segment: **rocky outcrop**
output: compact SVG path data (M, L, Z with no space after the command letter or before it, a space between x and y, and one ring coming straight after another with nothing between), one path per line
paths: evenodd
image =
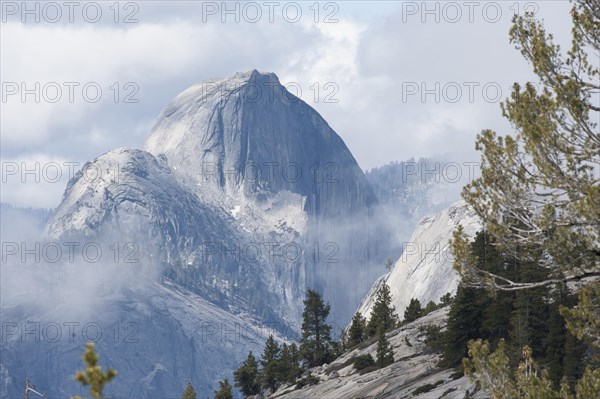
M357 310L368 318L375 300L378 289L384 281L390 288L396 312L401 316L412 298L417 298L424 307L429 301L438 302L441 297L447 293L455 293L460 277L453 267L453 260L449 245L449 241L459 224L463 226L466 234L473 236L482 226L474 211L470 209L464 201L459 201L445 210L423 218L417 226L410 240L404 244L404 252L396 262L391 272L377 280Z
M381 273L383 231L377 226L373 217L373 208L377 200L363 173L343 141L314 109L288 91L273 73L263 73L253 70L224 79L205 81L189 88L178 96L164 109L144 146L145 150L156 155L164 155L180 180L203 200L235 211L237 220L261 242L272 241L274 233L279 234L282 227L293 230L298 235L282 239L276 235L276 240L299 242L302 255L302 266L282 265L287 269L293 268L288 278L296 278L301 275L304 279L288 289L288 294L303 292L305 285L319 289L332 305L332 320L341 324L347 321L372 282Z
M475 388L461 373L451 369L444 369L437 367L440 355L428 349L425 343L426 336L424 327L428 325L444 326L447 318L447 309L440 309L385 335L393 348L395 362L387 367L360 374L353 366L352 359L356 356L370 354L375 360L377 344L376 340L368 341L345 353L330 364L309 370L311 374L320 380L318 384L298 389L294 386L283 386L268 398L293 399L317 398L322 399L394 398L451 399L464 399L467 390L474 394ZM481 398L486 397L479 391L472 398Z
M116 149L89 163L69 182L63 200L46 227L47 239L62 241L71 239L100 240L106 243L132 244L135 257L151 264L158 272L191 289L225 309L238 309L249 312L259 309L264 322L277 321L277 315L289 310L275 292L267 290L264 262L243 255L241 243L250 243L250 237L236 226L234 218L223 209L203 202L178 181L163 156L156 157L144 151L131 149ZM257 289L262 295L256 295Z
M274 194L284 190L306 197L303 207L309 214L335 218L353 216L375 203L376 199L362 171L342 140L319 114L307 104L286 90L274 73L263 73L253 70L226 79L205 81L191 87L179 95L165 107L144 146L145 150L156 155L164 154L176 173L188 187L192 187L200 196L208 196L209 191L220 190L235 199L242 195L260 200L261 194Z
M371 215L377 199L345 143L314 109L285 90L274 74L253 71L194 85L174 99L162 113L142 149L115 149L90 162L68 183L62 201L44 228L46 241L101 242L106 252L101 263L82 262L54 268L37 265L39 274L10 280L23 285L28 278L39 283L39 298L25 303L16 289L14 301L4 301L7 268L3 268L3 317L19 324L26 318L51 322L131 322L140 328L139 345L115 345L107 331L97 343L103 360L119 370L119 378L106 393L112 397L173 397L189 380L202 387L213 387L220 378L229 376L250 349L259 353L265 337L249 342L229 342L230 338L239 334L239 325L255 330L268 326L282 337L297 337L306 286L318 289L331 305L330 320L343 327L381 270L378 247L380 235ZM72 379L81 352L82 338L76 344L68 340L23 342L17 338L2 343L1 392L20 392L19 383L28 374L49 395L63 397L79 393ZM127 266L109 259L116 254L106 249L114 245L134 244L136 264ZM218 337L207 343L194 333L205 322L222 329ZM64 303L55 310L44 310L47 290ZM91 315L63 319L62 314L85 306L91 308ZM70 287L61 282L81 274ZM97 292L87 288L97 282L103 289ZM142 285L143 295L132 289ZM15 265L14 270L24 270L23 265ZM198 396L211 395L212 388ZM98 276L91 271L106 271ZM100 299L106 307L95 304Z
M288 92L275 75L254 70L220 80L206 81L190 87L165 107L142 150L120 149L109 152L90 163L68 184L63 200L45 229L49 238L115 236L138 242L152 252L167 276L226 308L236 307L253 313L266 322L283 319L295 323L300 316L303 295L306 285L318 289L332 305L331 318L340 325L348 321L355 308L381 270L381 233L372 217L373 207L377 201L366 178L342 140L314 109Z

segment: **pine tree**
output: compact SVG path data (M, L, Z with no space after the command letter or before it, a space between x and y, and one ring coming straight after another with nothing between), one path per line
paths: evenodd
M423 316L427 315L432 312L436 310L437 310L438 306L433 301L429 301L423 310Z
M575 395L571 394L572 389L565 383L561 383L560 389L555 389L546 370L542 370L534 359L532 351L529 347L525 346L522 351L522 359L517 368L511 368L509 358L506 353L504 340L500 340L495 351L491 351L488 341L474 340L469 343L469 358L463 359L463 366L465 373L474 383L482 388L493 399L529 398L534 399L580 399L597 398L600 391L600 369L587 368L575 385Z
M538 287L526 290L520 290L516 293L511 316L510 323L511 330L510 335L509 355L515 364L521 356L521 349L525 346L529 346L538 357L544 357L544 340L547 334L548 307L546 301L549 295L549 291L548 287ZM525 261L521 261L513 257L511 260L513 265L513 269L517 271L516 275L519 276L520 281L531 282L540 281L547 277L546 273L540 266L533 262Z
M377 335L378 337L377 347L376 354L376 366L379 368L383 368L393 363L394 363L394 357L393 350L388 340L387 340L383 326L380 324Z
M452 304L453 298L451 294L449 293L447 293L440 298L440 302L441 306L448 306Z
M585 359L588 346L569 331L567 327L567 323L562 314L559 314L562 327L561 331L564 331L564 348L562 352L564 354L561 360L561 365L562 377L571 389L575 386L576 381L582 377L585 369ZM558 295L555 295L556 299L555 304L555 311L561 313L561 308L572 307L578 304L577 295L571 294L565 283L557 287ZM552 351L551 343L548 341L548 348ZM594 350L594 345L591 345L592 354Z
M283 344L281 349L281 353L278 364L278 381L290 384L293 384L300 375L302 371L302 369L299 364L300 360L300 353L295 343L289 344L291 345Z
M591 365L586 367L581 377L575 383L575 390L578 398L597 397L600 390L600 369L598 365L600 346L600 280L588 284L578 291L577 306L569 308L561 305L560 312L564 316L568 331L565 354L563 365L565 379L570 383L579 376L584 365L580 360L584 355L586 348L583 344L584 342L590 345Z
M183 399L196 399L197 395L195 389L189 381L183 393L182 398Z
M85 344L86 348L82 357L86 367L85 371L78 371L75 376L74 379L79 382L84 386L89 386L91 396L95 399L101 399L105 385L113 379L117 374L113 368L109 368L106 372L102 372L102 368L98 364L99 356L95 350L95 345L91 341ZM78 395L73 399L81 399Z
M227 378L224 379L220 381L219 382L219 389L218 391L214 391L215 395L214 399L233 399L233 390Z
M423 312L420 301L418 299L412 298L410 302L408 307L405 310L403 323L408 323L418 319L420 317L421 317Z
M378 291L375 302L372 309L370 318L367 327L367 332L368 336L373 336L377 334L378 325L381 323L386 332L390 331L396 327L398 323L398 317L395 312L395 308L392 304L392 298L389 286L384 282Z
M582 281L578 306L571 308L561 307L560 312L565 318L568 331L596 348L600 349L600 283L589 277L600 275L600 230L597 225L600 218L600 187L596 167L600 162L600 141L597 133L600 108L598 93L600 72L599 64L591 58L600 51L600 16L597 0L575 0L571 10L572 34L569 50L564 54L541 22L528 16L515 16L509 39L530 63L541 85L515 83L510 97L502 105L502 113L511 123L517 134L502 137L488 129L478 136L476 146L482 153L481 176L467 185L462 194L466 201L485 222L486 228L504 251L516 254L520 266L527 266L527 261L545 267L551 276L539 281L505 277L482 270L468 250L468 238L461 227L456 230L452 242L455 268L460 272L466 285L509 291L530 290L574 280ZM574 398L569 392L569 384L561 383L560 391L554 390L547 374L538 370L528 347L523 348L523 360L513 373L503 345L492 354L487 343L473 341L470 345L470 359L463 364L466 372L494 398ZM513 336L522 341L530 340L535 346L540 343L537 317L545 317L534 302L544 295L518 295L513 320ZM600 368L587 367L582 376L574 385L577 398L597 398L600 391ZM555 341L562 342L556 318L549 326ZM555 363L560 354L550 352L549 360ZM566 335L564 357L571 353ZM568 374L563 360L563 374ZM564 279L554 277L564 273Z
M338 342L334 342L334 352L335 358L336 358L345 352L348 346L348 333L346 330L342 329L340 333L340 337Z
M600 281L595 281L588 284L579 291L578 296L577 306L573 308L561 307L560 311L565 318L568 328L577 338L587 342L597 349L600 349Z
M358 312L353 316L351 325L348 331L348 340L347 344L348 348L352 348L365 340L366 336L366 321L364 317Z
M563 318L559 312L559 307L564 301L563 297L566 293L566 284L560 284L554 293L553 298L553 302L550 306L549 311L549 316L547 321L548 331L546 339L546 348L545 365L548 371L549 378L552 380L555 388L559 387L563 374L563 360L565 356L566 338L567 330Z
M265 389L269 389L274 392L277 388L279 383L278 378L279 373L278 368L279 368L278 361L279 363L280 350L279 346L271 334L266 341L264 350L260 360L262 368L260 375L261 386Z
M329 304L325 305L319 293L311 289L308 289L304 303L301 344L300 351L307 367L314 367L319 366L332 360L333 352L332 354L331 326L327 324L327 320L330 310Z
M484 130L477 136L476 147L481 153L481 176L470 182L463 191L463 198L485 222L487 231L495 238L500 246L516 254L522 247L538 247L544 254L536 260L553 273L562 272L573 280L584 274L600 276L598 265L600 254L600 230L597 225L600 215L600 189L597 166L600 162L600 142L598 131L600 108L599 86L600 68L595 56L600 50L600 16L597 0L573 1L571 48L566 52L562 51L540 21L524 16L515 16L510 33L510 40L532 66L539 83L514 83L510 96L501 105L503 115L512 125L515 134L502 136L491 130ZM456 269L472 283L508 289L525 289L532 286L518 280L502 279L481 272L468 258L462 256L464 239L458 231L452 245ZM527 251L522 251L519 255L522 260L531 260Z
M511 293L495 293L494 297L490 298L489 293L484 290L477 290L481 296L480 301L483 310L479 338L484 338L489 339L495 342L501 338L508 339L510 332L510 317L513 311L513 299L514 295Z
M576 337L567 329L566 334L565 341L564 356L562 360L562 377L568 384L571 389L573 387L578 379L582 378L584 373L586 364L585 360L586 352L589 349L587 345Z
M238 369L234 371L234 385L239 388L246 397L260 393L259 375L257 362L252 352L249 352L248 357Z
M441 365L450 367L458 365L467 354L468 344L470 340L479 338L483 312L479 302L482 296L482 290L467 287L461 284L458 288L455 298L451 306L448 316L447 325L443 340L443 353Z
M493 342L497 342L501 338L508 338L509 334L509 322L510 316L513 310L514 294L505 292L495 292L491 294L482 289L479 292L480 298L478 301L479 306L483 309L479 338L489 339ZM478 267L482 270L500 275L509 278L514 277L508 274L505 265L508 261L505 255L499 251L493 238L484 231L476 232L475 237L471 246L471 251L478 261Z
M492 295L484 289L474 288L462 283L458 289L450 307L446 331L443 338L443 352L442 365L451 366L458 365L463 357L467 356L467 345L469 340L480 338L488 339L494 343L503 338L508 338L509 332L509 320L512 310L513 294L501 292ZM508 277L505 268L506 259L497 249L492 238L486 232L478 232L469 247L469 256L473 257L478 267L482 270Z

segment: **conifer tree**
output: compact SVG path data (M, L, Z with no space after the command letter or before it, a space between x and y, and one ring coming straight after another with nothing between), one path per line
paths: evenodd
M105 385L113 379L117 374L113 368L109 368L106 372L103 372L101 366L98 364L99 356L95 350L95 345L91 341L85 344L86 348L82 357L86 367L85 371L78 371L75 376L74 379L79 382L84 386L89 386L92 398L97 399L101 399ZM73 399L81 399L81 397L77 396Z
M566 327L566 323L563 317L560 313L560 307L565 306L571 306L575 305L576 301L575 297L570 292L566 284L562 283L557 286L552 295L552 302L549 308L549 316L547 322L547 328L548 332L545 342L545 354L543 362L548 371L549 378L553 381L554 387L558 388L562 382L566 383L571 390L575 387L575 383L582 375L585 367L584 356L587 346L570 333Z
M600 52L600 14L597 0L574 0L571 12L572 24L570 48L565 54L535 18L515 16L509 38L531 64L542 87L529 83L524 86L515 83L510 97L502 106L503 113L515 128L516 134L502 137L490 130L483 131L478 137L476 147L482 151L481 176L469 184L462 193L465 200L485 222L486 228L504 251L515 253L521 263L534 262L547 268L548 277L540 281L525 281L520 278L507 278L481 269L468 251L468 240L461 227L455 232L452 247L456 269L463 275L464 284L504 291L519 291L560 284L565 281L582 281L578 305L572 308L560 307L569 331L595 348L600 348L600 283L591 278L600 275L600 187L597 170L600 159L600 137L598 130L600 107L599 64L590 58ZM492 353L487 342L473 341L464 367L475 381L484 387L493 398L573 398L569 391L569 384L561 383L560 392L553 389L552 382L544 372L537 372L529 347L523 349L523 360L514 373L500 347ZM574 384L576 398L597 398L600 391L600 368L586 367L582 377ZM537 321L523 316L527 296L521 298L519 317L529 324Z
M347 344L348 348L352 348L365 340L366 336L366 321L364 317L358 312L353 316L351 325L348 331L348 340Z
M214 391L215 395L214 399L233 399L233 390L227 378L224 379L220 381L219 382L219 389L218 391Z
M508 338L509 332L509 322L510 316L513 310L514 294L505 292L495 292L491 294L482 289L477 291L480 297L477 303L483 310L479 338L489 338L496 341L500 338ZM471 246L471 252L477 259L479 268L488 272L494 273L509 278L513 276L506 269L505 265L509 260L505 254L501 253L495 245L495 241L489 234L484 231L476 232L475 237Z
M330 311L329 304L325 305L319 293L308 288L304 302L305 307L303 312L302 335L300 349L301 354L307 368L319 366L332 360L333 352L333 346L331 338L331 326L326 322Z
M260 393L259 374L257 362L252 352L249 353L247 358L238 369L234 371L234 385L240 389L245 397Z
M520 290L516 292L510 322L511 329L510 334L511 339L510 346L512 349L510 355L514 362L521 356L521 349L525 346L529 346L538 358L544 356L544 340L547 334L548 307L546 301L550 294L549 287L543 286L524 290ZM513 257L511 261L512 268L520 281L530 282L543 281L547 276L546 271L536 263L531 261L523 261L517 258Z
M367 332L368 336L372 336L376 335L379 324L381 323L385 332L387 332L395 328L398 323L398 317L395 312L395 308L392 304L392 298L389 286L384 282L378 291L375 302L372 309L369 321L367 325Z
M495 238L500 246L518 255L523 260L536 260L550 271L551 278L541 282L526 283L518 280L498 278L496 274L483 272L467 257L461 256L465 250L461 231L457 232L452 247L456 267L469 283L496 289L515 290L542 285L558 283L553 274L563 271L569 280L579 280L586 276L600 276L599 262L600 256L600 187L597 166L600 162L600 135L597 128L600 115L599 83L600 68L594 56L600 52L600 15L597 0L573 1L571 48L565 53L554 42L553 35L547 34L542 23L534 18L515 16L510 33L510 40L530 64L540 83L514 84L510 97L502 105L502 113L514 127L515 134L500 136L488 129L478 135L476 147L482 154L481 175L468 184L463 191L463 198L485 222L487 231ZM543 255L520 250L530 248L539 248Z
M545 364L547 368L549 377L553 382L555 388L559 387L563 374L563 360L565 356L567 330L563 318L559 312L560 305L566 303L564 298L567 294L567 289L566 284L559 284L553 294L553 300L549 308L549 314L547 322L548 330L546 341L546 345Z
M563 376L572 387L576 380L583 377L585 364L582 360L585 356L586 349L590 348L591 357L590 362L596 365L596 374L600 369L597 367L599 359L597 357L600 350L600 282L595 282L589 284L580 290L576 298L569 296L566 303L560 305L560 313L563 315L567 331L565 343L565 356L563 359ZM593 378L595 374L591 369L586 378ZM600 385L600 379L596 382Z
M576 337L567 329L566 332L564 354L562 361L562 379L572 388L577 381L582 377L586 367L586 351L589 349L587 345ZM593 349L592 347L591 352L597 351L599 349Z
M299 366L300 360L300 354L295 342L288 345L284 343L281 349L280 357L278 363L278 376L277 378L279 382L284 383L293 384L300 375L303 369Z
M423 315L426 315L438 309L438 307L433 301L429 301L423 310Z
M448 316L447 325L443 340L443 353L441 365L450 367L458 365L467 354L469 340L480 338L480 330L483 317L483 309L480 305L480 301L482 297L482 291L459 284L455 298L451 306Z
M195 388L194 388L190 382L189 381L183 393L182 398L183 399L196 399L197 395Z
M450 293L446 293L440 298L440 302L441 306L447 306L451 305L453 298L451 294Z
M380 324L377 335L378 337L376 355L376 366L379 368L383 368L393 363L394 363L394 357L393 350L388 340L387 340L383 326Z
M551 296L546 287L539 287L514 294L510 292L497 292L490 296L486 290L461 285L451 307L444 339L443 358L441 364L449 366L457 364L466 353L467 342L471 339L482 338L490 341L493 347L499 339L507 338L502 353L510 358L509 366L516 366L522 355L522 347L537 347L536 357L547 373L547 378L552 384L553 389L558 389L564 377L568 383L565 389L574 387L576 378L580 378L584 370L582 363L583 350L580 342L566 330L564 321L558 310L562 305L574 305L565 283L560 283ZM477 233L471 247L472 254L479 262L480 269L507 276L508 269L515 275L520 274L523 281L533 281L544 278L544 271L531 262L524 262L517 258L500 253L486 233ZM512 308L514 311L502 312L498 310ZM505 268L507 264L513 265L511 269ZM546 304L545 297L549 297L549 304Z
M340 336L339 341L333 343L334 349L334 358L336 358L345 352L347 348L348 340L348 334L346 330L342 329L340 333Z
M280 348L272 335L269 335L262 355L260 361L262 368L260 375L261 386L265 389L269 389L274 392L278 388L279 365L278 365L280 353Z
M600 348L600 281L595 281L582 288L579 292L577 307L573 308L561 307L561 313L565 318L569 330L578 338L587 342L596 348Z
M469 343L469 349L470 359L464 359L463 366L466 374L481 387L494 399L533 398L560 399L559 392L553 390L551 381L547 378L547 373L541 371L532 357L532 350L527 346L523 348L522 361L514 373L509 366L509 359L505 352L505 345L503 339L499 343L496 351L491 352L489 344L485 341L477 340Z
M569 384L561 383L560 388L555 390L546 370L541 369L533 358L531 349L525 345L522 351L522 359L517 368L511 368L509 358L506 353L504 340L500 341L496 350L492 352L488 341L474 340L469 343L469 358L463 359L463 367L467 376L480 387L493 399L533 398L556 399L580 399L597 398L600 391L600 369L587 368L575 385L575 395L572 394Z
M423 312L420 301L418 299L412 298L409 304L409 306L405 309L403 323L408 323L418 319L420 317L421 317Z

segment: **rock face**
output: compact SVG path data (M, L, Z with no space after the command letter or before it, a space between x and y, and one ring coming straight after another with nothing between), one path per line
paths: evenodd
M371 371L362 375L353 368L352 357L370 354L375 360L376 356L377 341L373 340L358 346L324 367L311 369L309 373L321 380L318 384L297 389L293 386L284 386L268 398L295 399L317 398L322 399L356 399L361 398L394 399L398 398L445 399L464 399L468 390L473 398L488 397L481 391L475 393L475 388L466 377L456 375L455 370L438 368L439 355L428 350L425 344L426 335L421 328L426 325L444 326L447 316L447 309L440 309L387 334L387 338L393 349L395 362L387 367Z
M164 275L200 293L205 298L225 309L241 309L249 312L259 307L266 321L274 321L276 308L278 313L286 310L280 298L267 290L262 274L261 263L240 256L239 242L250 242L245 233L236 229L233 217L222 209L204 203L178 181L163 157L155 157L151 154L140 150L116 149L87 164L68 185L62 202L46 227L46 235L50 240L85 239L102 240L106 242L133 243L136 253L143 255L145 260ZM255 296L256 289L265 294L260 297ZM255 302L250 303L248 298L256 298Z
M381 264L380 242L382 235L373 221L373 208L378 201L359 166L341 139L315 110L286 90L275 75L254 70L225 79L208 81L192 86L178 96L164 109L144 146L145 150L157 156L164 156L181 182L204 201L232 211L244 230L250 231L255 239L264 242L276 241L297 243L302 253L301 266L295 266L291 278L303 273L305 280L287 290L289 294L303 291L304 285L319 289L332 304L332 318L340 324L348 320L357 303L381 270L376 264Z
M142 150L118 148L88 163L68 184L62 201L44 228L45 239L54 242L102 243L104 262L79 264L61 273L66 281L82 272L81 281L67 287L56 276L59 271L43 268L44 277L29 277L53 282L39 286L39 300L24 305L18 289L7 290L4 267L2 313L6 320L22 323L23 317L48 323L90 320L133 322L143 331L139 345L113 346L106 333L97 345L107 364L119 369L121 381L108 394L113 397L176 397L188 380L202 387L212 387L221 378L230 375L250 349L258 353L265 337L249 342L230 343L227 338L237 334L239 324L258 330L267 325L284 337L296 337L306 286L318 289L331 305L330 320L343 327L381 270L378 248L380 235L371 218L376 199L368 182L344 143L315 110L285 90L275 75L252 71L221 80L202 82L179 95L164 109ZM0 366L0 388L14 396L27 372L50 395L63 397L78 393L71 379L84 342L23 342L16 338L2 343L3 357ZM65 313L85 298L101 298L106 307L95 309L96 314L61 320L59 311L40 310L40 306L71 295L73 291L79 294L63 303ZM120 256L134 255L137 261L124 278L121 266L109 259L112 242L135 249ZM225 338L203 343L194 333L205 321L225 328ZM85 290L90 282L100 281L102 291ZM41 294L47 290L59 292L48 300ZM143 280L143 295L133 290ZM90 270L106 273L86 276ZM11 279L26 285L24 278ZM26 269L23 265L14 265L16 270Z
M144 146L145 151L122 149L112 151L91 163L69 183L63 200L46 229L47 236L56 239L78 236L97 237L110 232L143 244L159 258L168 276L221 305L255 313L261 321L270 322L285 318L289 323L299 320L305 286L319 289L332 305L331 318L341 325L347 321L360 300L380 272L378 247L381 236L372 220L372 210L377 201L364 175L344 143L315 110L287 91L274 74L252 71L221 80L202 82L181 93L164 109Z
M443 211L424 218L418 224L410 240L405 246L403 254L396 262L391 272L378 279L360 305L358 311L368 318L380 286L384 281L390 288L396 312L402 317L404 311L412 298L417 298L424 307L429 301L437 302L445 293L455 293L459 280L459 275L453 268L453 261L449 247L449 242L456 227L461 224L468 235L474 236L477 231L481 229L481 223L473 211L468 207L464 201L459 201Z
M104 389L105 398L179 398L187 381L193 381L199 397L205 398L211 396L218 380L231 377L231 372L246 358L248 351L261 352L265 339L273 331L254 323L251 319L225 311L175 284L166 283L149 285L143 290L126 290L116 293L104 292L102 305L95 304L94 312L73 317L72 303L54 303L46 309L32 309L21 305L3 304L3 334L0 346L2 357L0 364L0 398L22 398L25 377L29 378L39 391L49 397L68 398L78 395L88 397L90 393L73 380L75 372L84 368L81 359L84 343L90 340L94 340L102 367L114 367L119 375ZM23 320L23 312L27 312L27 319Z
M362 171L341 139L315 110L286 90L274 73L262 74L255 70L247 73L239 73L228 79L208 81L192 86L178 96L164 109L144 146L145 150L155 155L164 154L176 173L188 187L192 187L200 196L207 197L208 188L222 192L234 200L242 196L255 199L285 190L305 197L304 210L310 214L328 217L345 217L359 213L377 201Z

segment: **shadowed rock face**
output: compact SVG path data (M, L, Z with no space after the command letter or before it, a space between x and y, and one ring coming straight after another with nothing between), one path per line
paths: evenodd
M193 86L179 95L165 108L143 148L154 155L164 154L175 171L188 184L194 186L201 195L206 193L206 188L217 189L233 196L242 193L247 196L255 196L262 192L275 193L285 190L307 197L304 208L311 215L334 217L353 215L374 204L376 199L359 166L341 139L315 110L286 90L273 73L262 74L255 71L236 74L232 78L204 82Z

